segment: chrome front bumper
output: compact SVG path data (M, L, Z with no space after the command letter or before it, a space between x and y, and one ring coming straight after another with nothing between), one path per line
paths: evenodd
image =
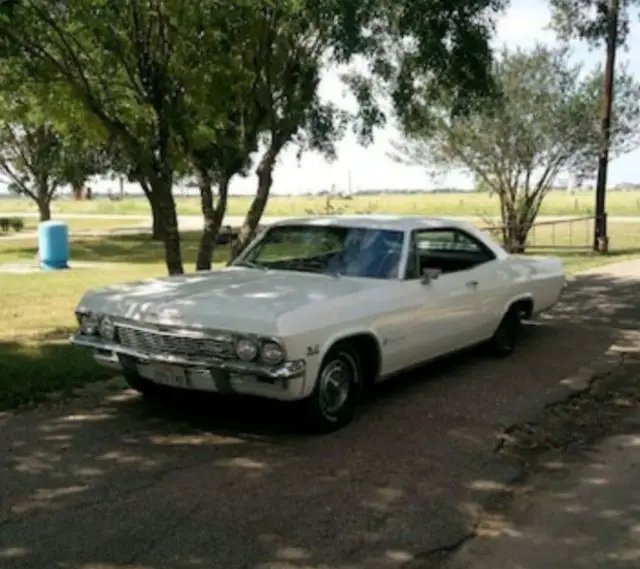
M97 360L112 361L115 365L115 357L109 355L130 357L142 363L158 363L171 364L189 368L214 369L239 374L244 374L272 380L289 380L301 378L305 375L306 365L305 360L288 361L273 367L268 367L254 362L228 361L213 357L208 357L204 359L160 353L149 353L134 349L125 347L117 343L106 341L100 338L79 334L75 334L68 339L72 344L98 351Z

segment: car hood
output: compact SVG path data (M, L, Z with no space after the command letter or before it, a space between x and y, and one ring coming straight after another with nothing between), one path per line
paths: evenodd
M340 299L375 288L385 281L286 271L269 271L236 267L231 267L218 271L202 272L117 285L89 291L82 299L78 308L143 322L176 326L183 325L194 327L264 334L280 334L279 326L281 318L307 309L311 306Z

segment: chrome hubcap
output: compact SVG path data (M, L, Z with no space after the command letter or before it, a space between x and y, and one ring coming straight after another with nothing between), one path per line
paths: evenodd
M333 417L341 409L348 399L353 381L356 379L355 374L355 363L348 355L343 354L340 358L332 361L325 366L320 376L319 391L320 402L323 413L327 416Z

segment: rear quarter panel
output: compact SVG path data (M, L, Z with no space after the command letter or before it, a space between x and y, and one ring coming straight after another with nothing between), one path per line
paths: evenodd
M520 297L524 298L529 297L533 300L533 316L547 310L557 303L564 287L566 280L563 266L559 259L553 257L531 256L522 256L512 255L509 260L514 274L514 280L512 294L514 298Z

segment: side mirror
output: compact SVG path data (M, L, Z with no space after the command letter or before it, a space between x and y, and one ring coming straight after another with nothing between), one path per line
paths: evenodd
M427 285L431 283L432 281L437 280L443 271L441 269L429 268L423 270L421 280L422 284Z

